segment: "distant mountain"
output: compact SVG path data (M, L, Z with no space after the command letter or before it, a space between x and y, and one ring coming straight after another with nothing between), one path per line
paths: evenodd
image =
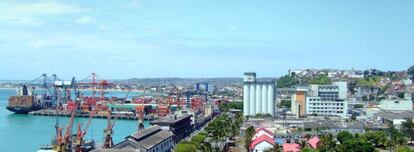
M230 77L225 77L221 78L134 78L123 80L113 80L114 83L125 84L147 85L171 85L169 84L178 85L193 85L197 83L207 83L213 85L235 85L240 84L244 81L243 80L242 78Z

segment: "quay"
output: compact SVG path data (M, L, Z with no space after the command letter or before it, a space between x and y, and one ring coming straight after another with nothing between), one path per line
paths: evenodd
M57 117L55 116L64 117L70 117L71 115L71 113L67 111L64 111L58 112L55 110L36 110L38 111L33 111L28 113L29 115L38 116L44 116ZM110 117L111 119L115 119L128 120L138 120L138 117L134 115L124 114L111 114ZM91 114L87 113L77 113L76 112L75 117L82 118L89 118ZM108 115L106 114L96 113L93 117L93 118L106 119L108 118ZM157 118L153 118L145 117L144 120L154 120Z

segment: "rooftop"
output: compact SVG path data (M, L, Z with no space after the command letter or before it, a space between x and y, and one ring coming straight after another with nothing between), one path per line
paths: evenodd
M163 118L152 121L151 124L174 124L184 119L192 117L192 115L190 114L183 114L179 116L173 116L172 118L168 117Z

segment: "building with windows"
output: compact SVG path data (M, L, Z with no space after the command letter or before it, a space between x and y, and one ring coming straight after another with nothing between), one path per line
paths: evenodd
M348 104L347 101L347 82L335 82L331 85L310 85L309 88L308 96L306 98L306 114L329 115L337 115L342 117L346 117L347 115Z
M256 73L250 72L246 73L244 73L244 77L243 98L243 115L245 116L249 116L247 115L253 116L260 113L261 114L269 114L273 116L275 115L275 107L276 109L275 100L276 82L275 80L263 81L257 81L256 78Z

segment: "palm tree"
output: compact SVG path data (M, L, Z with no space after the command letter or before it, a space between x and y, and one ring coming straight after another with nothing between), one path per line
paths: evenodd
M389 145L391 149L395 150L398 145L404 145L406 143L404 137L404 135L397 130L394 126L395 125L391 125L388 132L389 132L390 142L389 140Z
M405 118L405 122L402 123L402 130L405 136L409 137L410 139L411 146L413 144L414 136L414 123L412 118Z
M255 128L252 126L251 126L247 128L245 132L245 147L247 151L250 151L250 145L252 141L252 139L255 133Z
M202 141L204 142L201 142L199 146L199 150L203 152L212 152L212 148L211 144L207 141Z
M335 143L334 138L332 134L328 134L321 136L320 140L322 149L323 149L328 152L334 151L336 147L336 141Z

